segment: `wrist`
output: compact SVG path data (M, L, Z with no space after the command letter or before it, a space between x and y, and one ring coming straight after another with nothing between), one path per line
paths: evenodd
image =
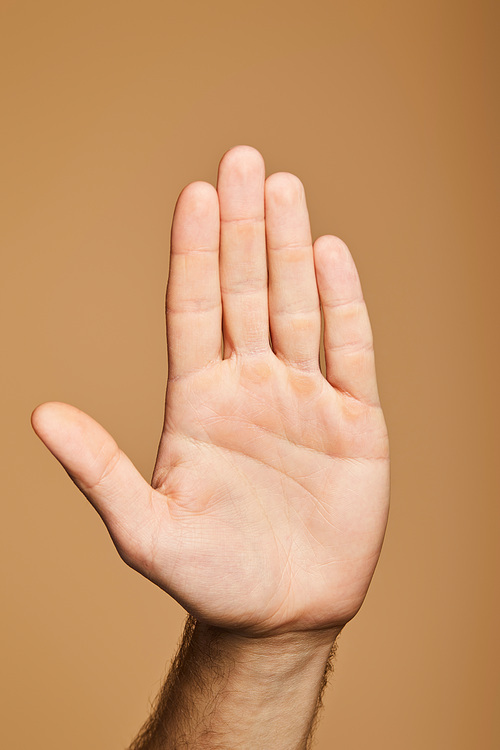
M263 636L250 636L206 624L192 619L192 645L208 658L227 659L234 663L234 668L258 675L260 679L268 677L281 681L288 676L293 676L307 664L313 663L323 668L333 649L342 628L336 628L312 631L295 631Z
M302 632L290 632L267 636L251 637L211 626L192 620L191 651L199 665L205 661L206 673L219 675L221 691L225 694L245 695L244 703L253 702L252 711L259 712L260 716L275 714L274 721L289 714L287 707L293 705L310 706L311 717L320 703L321 695L325 686L340 629Z

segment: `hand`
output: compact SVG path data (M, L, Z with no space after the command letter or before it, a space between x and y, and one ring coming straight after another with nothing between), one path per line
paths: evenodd
M387 519L389 487L388 437L377 393L370 326L354 262L343 242L332 236L321 237L312 245L304 191L297 177L280 172L266 179L261 154L246 146L229 150L220 163L217 191L207 183L192 183L181 193L175 210L167 300L168 380L164 427L151 487L100 425L74 407L55 403L38 406L32 417L34 429L100 513L123 560L167 591L200 621L246 636L341 628L361 607L379 555ZM321 307L324 315L325 378L320 371Z

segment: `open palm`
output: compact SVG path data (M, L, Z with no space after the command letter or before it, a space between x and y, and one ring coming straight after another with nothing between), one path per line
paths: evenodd
M192 183L180 195L174 216L167 307L169 374L164 427L151 488L105 431L88 416L64 404L43 404L33 415L34 428L102 515L122 558L176 598L188 611L203 621L251 635L342 626L356 613L364 598L380 552L388 510L388 440L376 387L370 326L355 267L347 248L336 237L322 237L312 244L304 191L296 177L282 173L265 178L263 158L252 148L240 147L230 150L221 161L217 190L206 183ZM320 371L321 308L323 312L326 377Z

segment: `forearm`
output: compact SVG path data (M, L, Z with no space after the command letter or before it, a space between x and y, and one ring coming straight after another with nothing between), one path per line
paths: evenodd
M182 645L172 667L153 714L130 750L235 750L253 750L257 747L271 747L275 750L302 750L306 748L325 682L325 676L338 631L327 631L308 634L287 634L262 638L249 638L228 633L201 625L190 618L187 623Z

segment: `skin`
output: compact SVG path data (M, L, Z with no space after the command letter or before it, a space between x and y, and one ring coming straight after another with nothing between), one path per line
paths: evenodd
M220 163L217 188L202 182L192 183L180 194L174 215L167 301L168 379L164 425L151 486L101 426L74 407L58 403L41 404L32 415L33 428L101 515L123 560L178 600L197 621L200 644L215 628L239 654L244 643L257 650L278 642L289 643L293 654L318 643L318 666L313 680L316 694L329 649L343 626L357 613L364 599L379 556L386 525L389 499L389 456L387 432L377 392L371 330L356 268L346 245L334 236L321 236L313 244L303 186L295 176L282 172L266 178L263 158L253 148L241 146L227 152ZM320 344L325 350L326 374L319 369ZM322 342L321 310L325 319Z

